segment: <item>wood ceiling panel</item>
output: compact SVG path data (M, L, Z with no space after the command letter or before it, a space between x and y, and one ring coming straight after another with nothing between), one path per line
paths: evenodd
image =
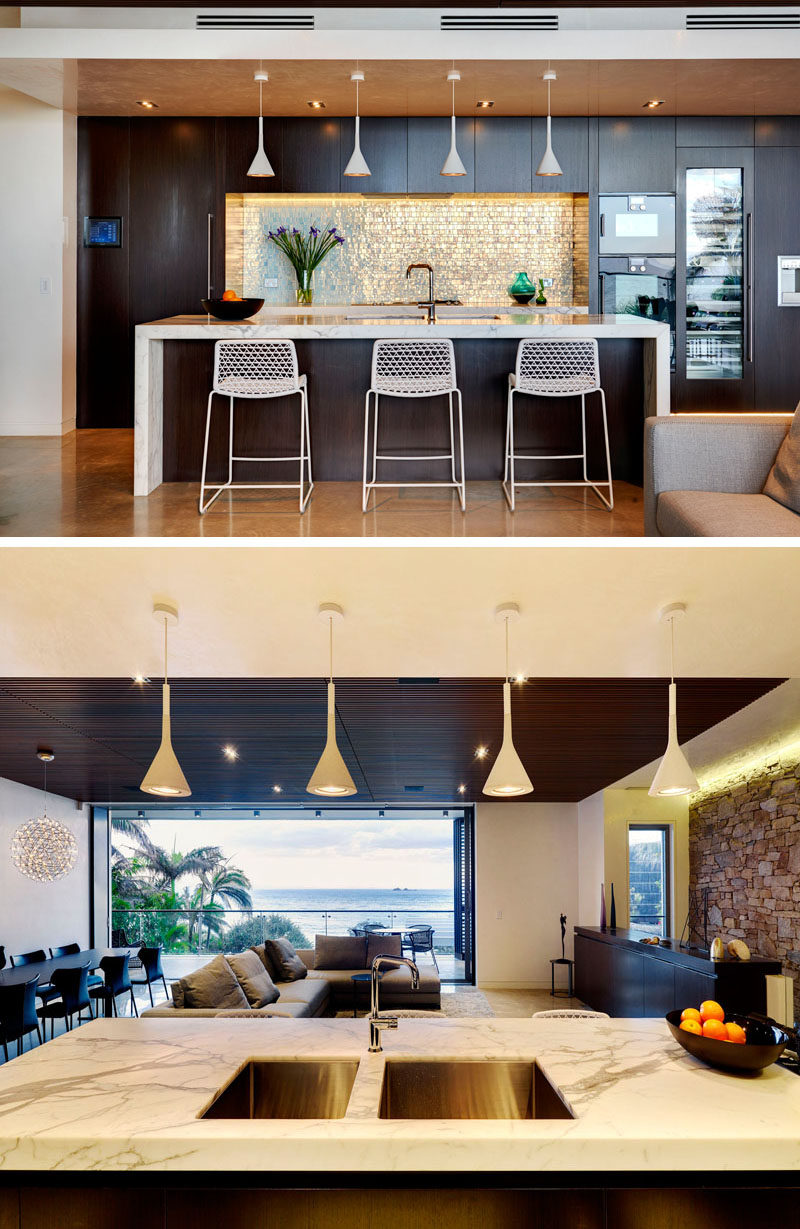
M411 682L394 679L342 679L337 682L338 743L358 788L358 800L384 803L477 800L501 737L502 709L499 680L469 679ZM197 803L309 802L304 788L323 746L325 721L325 680L178 679L172 689L173 743ZM47 775L52 791L87 802L146 801L137 787L159 743L161 681L138 686L127 679L7 679L0 690L0 776L39 787L43 770L34 755L38 745L52 746L57 756ZM664 751L667 691L664 679L538 679L513 687L514 742L534 783L536 801L578 801L649 762ZM679 686L679 726L682 743L710 728L780 684L783 679L686 679ZM235 744L241 757L233 764L221 754L224 743ZM473 754L481 743L489 747L489 758L480 762ZM423 785L422 791L406 791L408 785Z

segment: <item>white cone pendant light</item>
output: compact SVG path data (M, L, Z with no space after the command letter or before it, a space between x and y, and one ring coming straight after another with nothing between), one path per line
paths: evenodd
M682 603L676 603L665 608L661 613L661 620L670 624L670 672L668 722L668 740L667 747L648 792L652 797L666 797L684 795L696 791L699 787L698 781L687 760L678 742L677 727L677 691L674 679L674 622L685 614L686 606Z
M355 83L356 87L355 139L353 152L343 172L344 176L351 177L366 177L372 175L360 148L359 84L364 81L365 77L363 71L357 70L351 73L351 81Z
M335 723L335 686L333 676L333 626L334 622L343 620L344 613L341 607L333 603L325 603L320 606L319 616L329 624L329 656L330 672L327 690L327 734L325 747L307 786L307 793L329 797L343 797L355 794L357 790L337 745Z
M442 176L453 177L464 176L468 173L458 153L456 145L455 87L456 81L461 81L461 75L459 71L453 68L447 75L447 80L452 83L451 145L447 157L440 173Z
M547 108L546 131L546 147L542 158L536 170L538 176L548 177L561 176L563 172L553 152L551 130L551 82L557 80L556 73L549 69L543 76L543 80L547 82Z
M164 680L162 692L162 733L160 746L140 786L143 792L163 797L186 797L191 795L191 791L172 747L171 738L170 697L170 688L167 679L167 632L168 626L177 624L178 618L177 608L163 603L157 603L154 607L153 616L164 625Z
M483 787L483 794L495 797L514 797L532 792L534 788L513 744L511 709L511 689L509 679L509 622L519 617L519 608L515 603L508 603L497 608L496 619L505 623L506 660L506 671L503 689L503 738L501 748L490 773Z
M263 131L263 84L269 80L268 74L261 69L254 74L254 79L259 85L259 140L257 152L247 172L248 177L274 177L274 171L269 161L264 148Z

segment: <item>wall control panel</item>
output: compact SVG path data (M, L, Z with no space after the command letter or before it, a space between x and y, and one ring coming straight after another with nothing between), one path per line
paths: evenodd
M778 306L800 306L800 256L778 256Z

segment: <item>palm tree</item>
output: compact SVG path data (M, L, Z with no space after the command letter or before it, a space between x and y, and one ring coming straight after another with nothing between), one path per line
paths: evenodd
M223 862L201 879L208 894L208 905L217 908L252 909L251 882L243 870L230 864L229 858ZM207 944L210 937L211 926L207 927Z

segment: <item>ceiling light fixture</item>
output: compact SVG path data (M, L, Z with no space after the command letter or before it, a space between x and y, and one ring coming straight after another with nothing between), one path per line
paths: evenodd
M466 791L466 785L464 784L460 784L458 788L458 793L463 795Z
M467 171L458 153L456 145L455 87L455 83L461 80L461 73L453 67L447 75L447 81L452 83L451 143L448 155L440 173L443 176L452 177L465 176Z
M356 91L355 136L354 146L352 154L343 173L345 177L368 177L371 173L362 153L360 145L359 84L365 80L364 72L357 68L350 76L351 81L355 83Z
M665 104L665 99L650 99L643 104L643 108L648 109L657 109Z
M152 681L147 677L142 674L138 673L131 677L133 682L139 685L149 684Z
M143 792L166 797L186 797L191 795L191 790L179 764L171 742L170 688L168 681L168 627L178 625L178 612L176 607L167 603L154 603L153 617L164 625L164 681L162 689L162 733L160 746L140 786Z
M259 136L257 152L247 172L248 177L274 177L274 171L265 152L263 136L263 84L269 80L268 75L260 65L259 71L254 74L254 80L258 82L259 88Z
M236 748L229 744L222 747L223 754L229 761L235 761L239 759L239 754Z
M307 105L312 109L317 110L325 109L326 105L324 101L318 100L309 100Z
M685 615L686 607L684 603L678 602L665 607L660 614L660 621L669 623L670 633L670 676L668 710L668 740L667 747L648 792L650 796L659 797L679 796L695 792L699 789L698 781L678 743L677 728L676 687L674 679L674 624Z
M274 793L282 793L282 786L277 784L275 784L272 788Z
M35 753L44 766L44 801L43 814L20 825L11 836L11 857L18 871L27 878L40 883L52 882L65 877L74 867L77 857L77 841L72 831L58 820L49 818L47 814L47 764L55 758L51 749L41 748Z
M159 109L157 104L151 100L145 99L135 100L137 105L146 110Z
M488 747L484 745L479 745L475 751L475 757L478 759L484 759L488 754Z
M333 661L333 623L343 621L344 613L341 607L334 603L323 603L319 608L319 617L328 623L329 637L329 680L327 688L327 735L325 747L307 786L308 793L332 797L340 797L352 795L357 792L356 787L338 748L336 740L336 728L335 691Z
M495 620L505 623L505 674L503 686L503 738L500 750L490 773L483 787L483 793L495 797L510 797L523 795L533 791L533 786L516 751L513 743L511 713L511 691L509 679L509 623L519 618L520 612L517 603L505 603L495 610Z
M557 79L557 74L548 67L542 79L547 83L547 108L546 131L546 148L536 171L537 176L548 177L561 176L563 172L553 151L552 144L551 121L551 83Z
M478 100L475 105L479 109L490 109L495 105L493 100Z

